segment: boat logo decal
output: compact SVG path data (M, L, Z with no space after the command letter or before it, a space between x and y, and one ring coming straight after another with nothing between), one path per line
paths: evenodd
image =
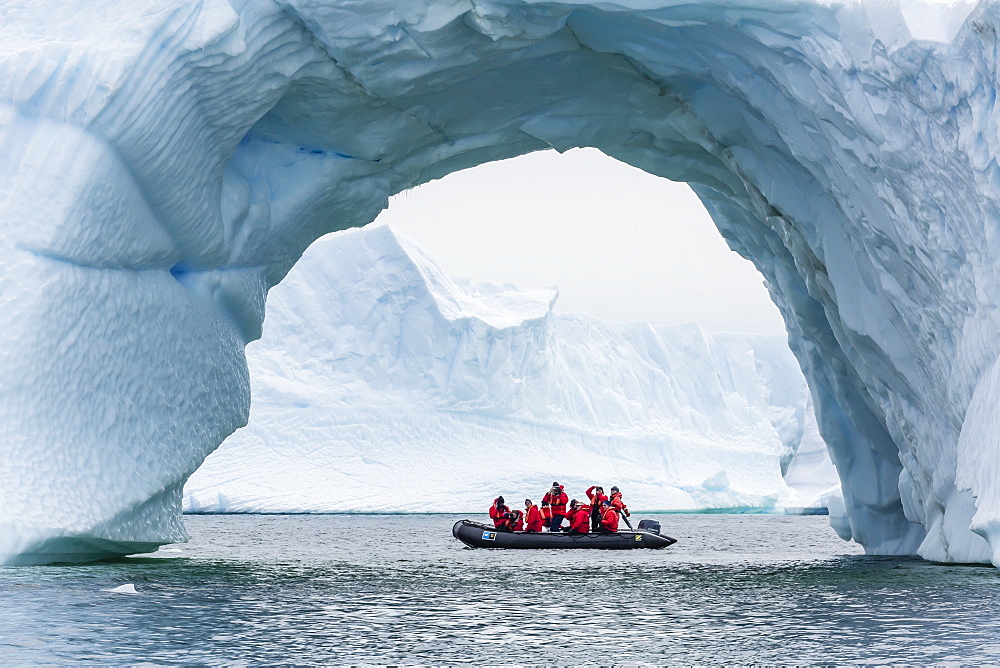
M642 535L638 534L635 536L635 540L637 541L641 541L642 539Z
M488 531L484 531L482 537L485 540L495 540L496 538L497 533L495 532Z

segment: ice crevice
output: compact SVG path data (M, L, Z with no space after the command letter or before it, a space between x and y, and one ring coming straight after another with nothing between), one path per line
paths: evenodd
M1000 141L996 128L997 39L1000 5L994 2L644 2L342 2L323 0L173 2L151 11L123 2L65 6L24 0L8 4L0 35L0 189L5 233L0 240L0 526L0 553L21 561L60 550L76 559L130 551L178 539L179 486L249 414L249 386L243 347L260 334L266 295L317 237L371 221L391 195L454 171L536 150L590 146L659 176L692 183L728 243L760 269L788 327L789 342L814 395L820 427L843 481L844 511L837 530L875 553L915 553L942 561L993 561L1000 545L996 381L1000 350L996 240ZM118 272L83 269L119 266L163 271Z

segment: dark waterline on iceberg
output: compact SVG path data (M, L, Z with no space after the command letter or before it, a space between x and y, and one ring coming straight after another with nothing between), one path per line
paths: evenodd
M996 663L1000 657L1000 575L992 568L945 567L913 559L867 557L834 536L823 517L766 515L664 515L658 519L682 542L665 550L618 553L512 552L466 549L449 534L455 515L325 515L269 516L240 515L187 517L192 542L148 556L80 566L0 568L0 655L6 663L219 663L223 662L412 663L773 663ZM105 592L127 583L135 584L136 594Z

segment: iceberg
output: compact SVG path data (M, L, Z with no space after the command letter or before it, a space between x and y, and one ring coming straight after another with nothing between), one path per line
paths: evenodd
M940 562L1000 562L1000 315L994 239L998 226L997 36L1000 2L745 0L513 1L176 0L151 7L121 0L93 3L16 0L6 3L0 30L0 352L0 557L4 562L85 559L144 550L183 539L182 485L214 449L249 418L250 387L244 347L260 336L266 296L317 237L371 222L389 196L454 171L530 151L588 146L661 177L691 183L730 246L759 268L788 328L789 343L809 385L819 427L843 484L837 531L874 554L917 554Z
M187 512L482 512L498 493L517 504L527 495L537 502L555 477L579 498L590 484L620 485L632 509L691 510L820 505L839 483L817 431L805 380L782 336L711 335L696 325L654 328L644 323L610 323L585 315L557 315L555 289L529 290L510 285L453 281L411 241L383 225L360 230L337 233L317 241L269 296L264 336L246 348L253 392L250 420L206 460L185 486L184 505ZM785 484L784 471L795 474L803 493Z

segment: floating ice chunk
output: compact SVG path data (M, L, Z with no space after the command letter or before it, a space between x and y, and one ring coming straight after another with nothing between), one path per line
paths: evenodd
M842 539L849 540L853 534L849 517L847 516L846 507L843 497L839 492L833 492L827 498L827 505L829 512L829 517L830 525Z
M134 594L138 594L135 587L133 583L128 583L117 587L109 589L103 589L102 591L113 593Z

